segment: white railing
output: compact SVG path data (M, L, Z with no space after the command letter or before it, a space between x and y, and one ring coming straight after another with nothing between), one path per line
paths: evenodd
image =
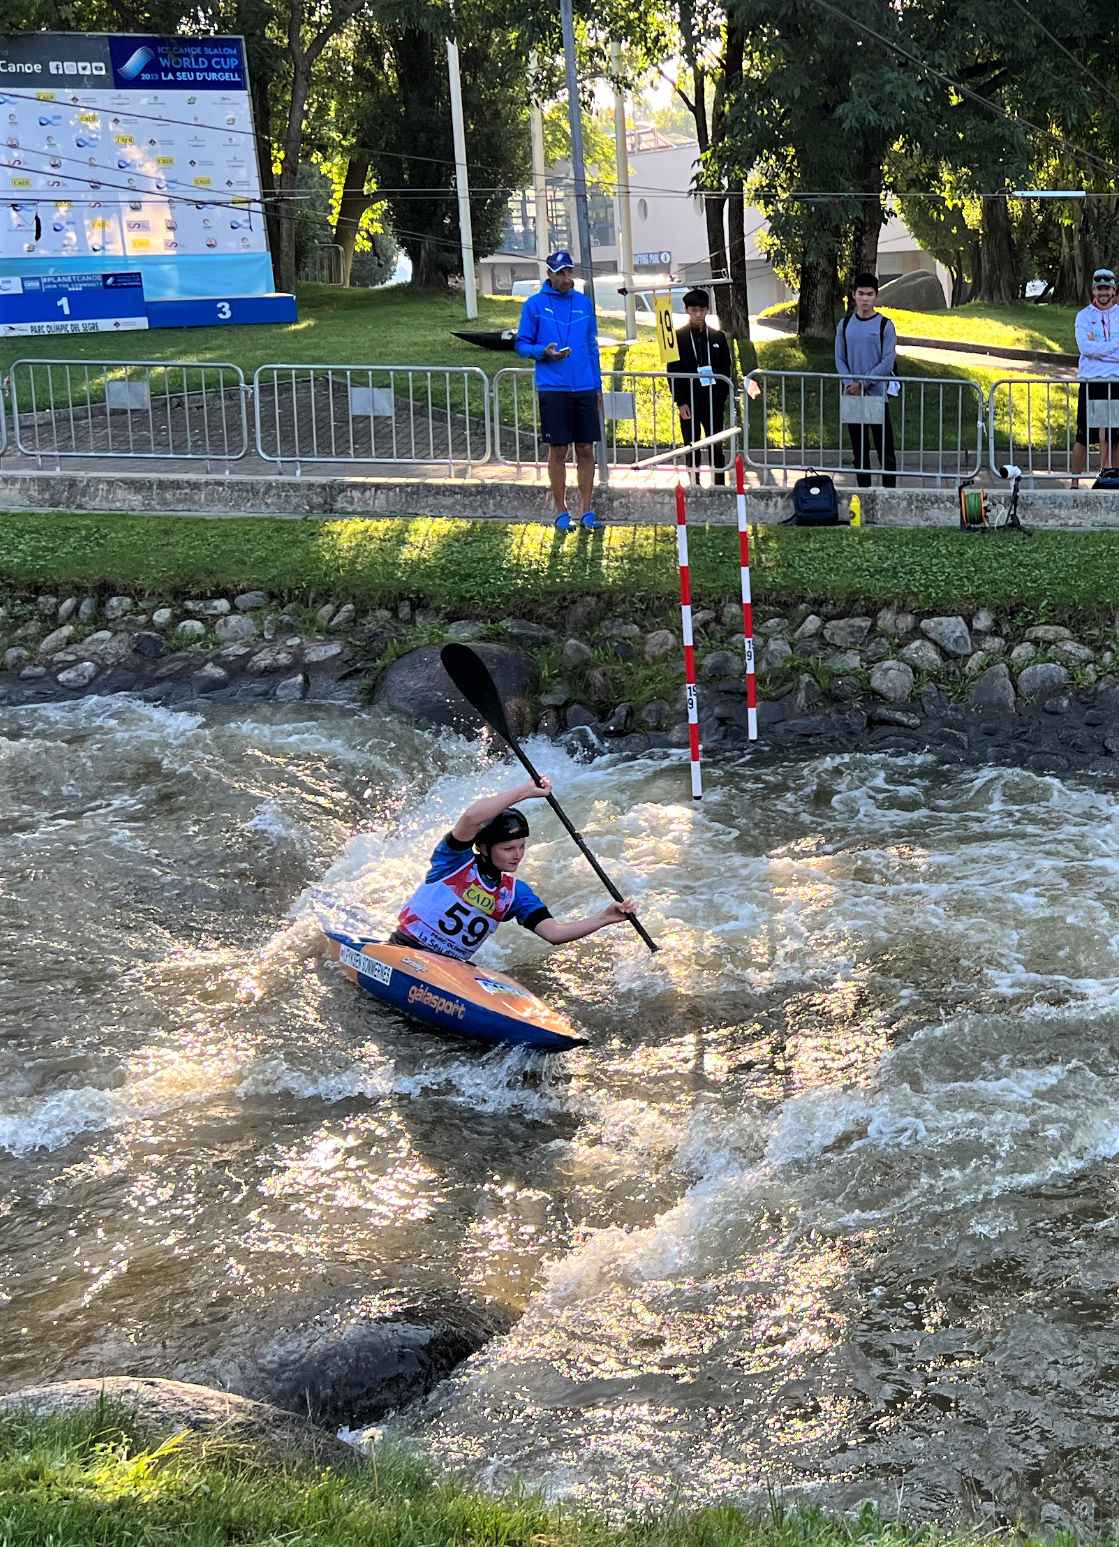
M888 383L892 396L850 395L836 374L758 370L749 375L745 397L745 459L750 466L771 475L810 468L820 472L860 475L881 472L885 478L932 480L936 484L975 476L982 463L986 417L984 395L976 383L961 379L894 377Z
M228 462L243 458L248 446L245 383L241 370L234 364L85 361L54 359L21 359L14 363L8 376L15 446L42 466L43 459L90 458Z
M1112 464L1119 460L1119 380L1017 377L994 382L988 394L988 430L989 464L993 472L1010 463L1021 468L1024 477L1031 480L1064 480L1074 475L1072 465L1077 442L1083 447L1086 466L1092 439L1112 446Z
M603 372L605 460L609 469L637 468L678 450L688 459L691 453L685 442L675 394L682 396L695 429L690 439L705 441L697 456L706 461L711 453L711 441L700 420L708 420L708 410L724 400L723 422L733 428L738 424L738 405L733 383L722 375L709 378L663 372L608 370ZM538 468L547 463L548 448L540 439L539 407L533 369L513 367L499 370L493 380L493 441L495 461L509 466ZM723 442L715 442L718 452Z
M487 462L490 455L490 383L482 369L472 367L345 366L270 364L259 367L253 378L255 442L258 455L266 461L292 464L298 476L304 463L446 464L450 472Z

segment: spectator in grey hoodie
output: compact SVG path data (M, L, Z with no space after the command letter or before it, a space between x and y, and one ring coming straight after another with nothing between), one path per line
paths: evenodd
M853 308L837 331L835 346L835 362L846 396L887 397L889 380L894 373L897 339L894 323L875 310L879 287L877 276L862 272L855 278L852 292ZM872 435L882 474L882 487L895 487L896 455L888 401L884 406L882 424L848 424L859 487L870 487L870 444Z

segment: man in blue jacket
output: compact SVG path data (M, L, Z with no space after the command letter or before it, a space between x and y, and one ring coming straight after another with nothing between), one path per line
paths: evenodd
M525 300L515 343L516 353L535 362L535 380L539 398L541 437L549 447L548 475L556 512L555 527L560 532L572 531L572 521L566 507L566 466L569 447L574 443L582 529L595 530L602 528L593 509L595 446L602 434L602 385L595 313L590 299L576 290L571 253L559 251L546 258L548 276L538 292Z

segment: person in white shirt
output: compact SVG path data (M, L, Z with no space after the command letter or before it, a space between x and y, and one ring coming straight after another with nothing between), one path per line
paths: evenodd
M1086 471L1090 444L1099 441L1101 471L1119 461L1119 429L1109 429L1105 434L1087 425L1087 400L1119 398L1119 313L1115 276L1111 269L1099 268L1093 276L1093 298L1091 303L1076 315L1075 332L1080 355L1078 374L1081 380L1078 396L1076 441L1073 450L1071 468L1073 487L1078 487L1078 476Z

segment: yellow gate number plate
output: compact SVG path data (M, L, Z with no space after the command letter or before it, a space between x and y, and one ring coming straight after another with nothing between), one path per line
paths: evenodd
M655 297L655 308L658 340L662 365L666 365L670 362L679 360L679 349L673 324L671 294Z

